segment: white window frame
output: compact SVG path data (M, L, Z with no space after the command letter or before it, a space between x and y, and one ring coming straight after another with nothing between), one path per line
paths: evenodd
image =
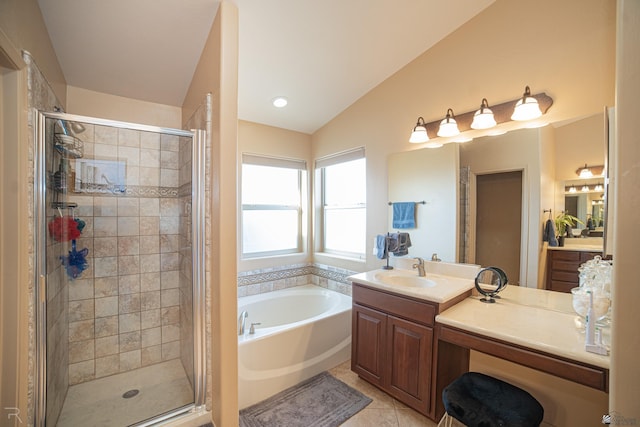
M240 244L241 248L241 258L246 260L273 256L297 254L304 252L303 246L304 214L304 202L306 180L302 173L307 171L307 162L304 160L272 157L262 155L247 153L242 153L242 167L246 164L293 169L298 170L298 181L299 201L298 205L260 204L241 204L240 228L241 232ZM248 253L244 253L244 226L243 222L244 212L251 210L295 210L298 223L297 238L296 248ZM242 200L242 194L239 199Z
M361 260L366 260L366 233L363 237L365 250L361 253L335 250L326 248L325 242L326 236L326 211L331 210L361 209L364 208L366 213L366 202L364 203L349 205L336 205L330 206L325 203L325 167L360 159L366 159L364 146L358 148L324 157L316 160L315 165L317 183L316 187L319 197L318 221L316 222L319 232L317 235L320 241L316 246L319 252L330 255Z

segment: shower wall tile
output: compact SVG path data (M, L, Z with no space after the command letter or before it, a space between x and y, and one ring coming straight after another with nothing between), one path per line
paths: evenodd
M119 330L120 334L128 332L139 331L141 327L141 316L140 311L136 313L122 314L119 315Z
M117 254L121 256L128 255L138 255L140 252L140 236L123 236L117 238Z
M151 236L140 236L139 241L139 246L140 246L139 250L140 254L156 254L160 252L160 237L157 235L153 235Z
M97 318L113 316L118 314L118 296L109 296L111 297L97 298L95 300L95 317Z
M77 363L71 363L69 366L69 384L72 385L77 384L91 380L95 378L95 368L94 359L89 360Z
M139 203L140 209L140 216L144 217L147 216L160 216L160 200L157 198L141 198Z
M126 129L118 129L118 146L140 147L140 132L136 130Z
M68 295L69 301L73 301L94 298L94 279L76 279L69 287L69 293Z
M93 223L94 223L93 229L94 237L106 237L117 236L117 217L94 217Z
M140 148L146 148L150 149L159 150L161 146L160 141L160 134L151 132L140 132Z
M157 149L149 149L141 148L140 153L140 166L143 166L153 168L160 168L160 154L161 152Z
M106 337L96 338L95 343L95 355L97 358L120 353L119 352L119 335L111 335Z
M145 292L152 291L160 289L161 277L159 272L154 273L145 273L140 275L140 288L141 292Z
M110 257L118 255L118 239L115 237L102 237L98 238L93 238L93 251L88 252L93 254L93 257Z
M86 340L82 341L73 342L69 344L69 362L74 363L94 359L95 355L94 350L95 344L95 340Z
M97 318L95 321L95 337L105 337L115 335L117 335L119 330L119 320L118 315L114 315L109 317L101 318Z
M150 346L152 347L141 348L141 360L142 366L147 366L158 363L162 362L161 351L161 345Z
M94 317L94 302L93 298L88 300L70 301L69 304L69 322L84 320L92 320Z
M94 338L94 320L82 320L84 321L69 322L69 342L73 342L78 341Z
M118 272L118 258L114 256L115 257L104 257L94 258L94 271L95 277L106 277L117 276Z
M105 126L91 126L91 132L86 134L85 157L124 162L127 186L137 186L117 194L100 191L93 193L72 193L69 200L79 203L75 213L87 223L77 245L89 248L89 268L65 292L69 294L69 305L60 297L50 297L51 316L64 314L70 320L64 329L72 357L64 362L69 374L64 374L73 384L180 357L192 370L192 350L184 345L193 339L183 339L182 335L191 335L191 314L182 316L181 311L191 311L191 291L180 287L182 282L190 282L191 256L183 261L189 272L180 273L181 245L189 245L190 226L184 220L185 213L190 211L190 203L185 206L185 200L190 200L190 187L183 187L190 179L190 145L175 136L113 128ZM57 279L49 288L62 289L64 280ZM57 243L59 253L69 251L69 245ZM59 266L59 259L52 255L50 265ZM171 189L184 195L179 197L171 196Z
M141 352L138 348L138 350L128 351L129 352L120 353L120 371L122 372L127 371L141 367Z
M118 295L118 277L105 277L103 278L98 278L94 279L94 294L96 298Z
M162 343L162 330L159 326L154 328L146 329L142 331L141 338L141 347L143 348L150 347L158 345Z
M141 294L140 307L142 311L160 308L160 291L152 291L150 292L142 292Z
M95 361L95 378L101 378L107 376L116 374L120 372L120 358L119 354L115 354L109 356L97 358Z

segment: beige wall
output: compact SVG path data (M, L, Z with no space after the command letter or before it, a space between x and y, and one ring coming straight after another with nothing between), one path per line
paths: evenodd
M550 0L533 3L498 0L470 21L360 99L313 135L313 158L354 147L365 146L367 159L367 242L387 226L387 185L386 166L388 154L414 149L408 142L409 133L419 115L429 121L441 119L449 106L460 113L475 110L484 96L491 104L516 99L528 84L534 93L543 91L555 99L547 117L555 121L595 114L602 111L603 105L613 105L615 26L615 4L610 1L592 0L584 1L576 0L557 2ZM374 255L368 254L366 263L335 261L334 264L360 271L377 267ZM571 52L571 61L567 60L567 52Z
M307 134L240 120L238 124L238 180L239 184L238 193L238 224L241 224L241 178L242 153L248 153L276 157L304 160L307 162L307 183L306 194L311 194L310 186L313 169L313 164L311 160L311 136ZM303 232L303 244L304 252L300 254L243 260L241 256L241 230L238 230L238 271L246 271L291 264L305 263L311 261L310 249L311 223L307 220L307 227ZM306 217L310 219L310 203L304 208Z
M640 3L636 0L618 0L618 24L616 104L616 132L617 160L615 168L616 205L614 209L615 221L617 225L614 230L615 253L612 302L613 322L610 392L610 410L616 412L626 420L634 420L635 424L640 423L640 407L638 399L640 395L640 369L638 363L638 354L640 354L640 335L637 330L640 323L640 312L637 305L640 300L640 288L637 284L638 280L638 243L640 239L640 191L640 171L638 167L640 160L640 113L637 102L637 95L640 91L640 57L637 52L640 41Z
M561 181L579 179L575 171L584 164L591 165L604 165L604 105L602 111L586 118L555 128L556 141L554 154L556 167L556 180Z
M121 121L168 128L181 129L181 108L167 105L148 102L88 90L72 86L67 86L67 113L105 119Z
M207 284L211 297L211 331L212 347L210 388L213 422L220 427L238 425L237 349L236 327L237 323L237 180L238 123L237 112L238 38L238 11L236 6L223 0L219 8L183 105L183 122L187 122L204 100L207 93L212 93L213 122L210 136L211 150L206 154L210 156L211 170L211 223L207 225L211 232L211 257L207 260L212 282Z
M354 147L365 146L367 159L367 243L381 230L386 230L388 218L386 162L391 153L414 149L407 140L417 117L422 115L428 122L442 118L449 107L461 113L475 110L484 96L492 105L517 98L528 84L534 93L545 92L555 100L546 117L552 122L593 115L602 112L604 106L614 104L615 54L615 2L596 0L544 1L533 3L498 0L480 14L360 99L313 135L313 158ZM582 392L569 383L564 396L550 394L544 399L557 397L557 408L579 417L585 403L564 397ZM624 400L628 413L633 414L631 400L639 395L637 374L632 384L621 371L617 379L620 383L618 399ZM335 261L335 265L361 271L378 267L378 261L368 253L366 263ZM501 376L517 383L519 372L506 366ZM621 366L638 371L630 356L621 356ZM632 345L638 348L637 336L628 331L621 336L628 340L635 339ZM638 290L629 290L628 304L638 300ZM539 252L530 250L529 263L538 262ZM635 392L622 397L623 384ZM597 407L599 399L586 398L587 404ZM568 416L566 425L584 425ZM639 87L635 84L627 93L637 93ZM542 152L549 153L549 146L545 141ZM633 277L629 265L628 277ZM540 240L538 231L534 240ZM639 321L628 324L635 327ZM545 191L546 201L550 191ZM612 372L620 368L614 365Z
M61 103L66 107L66 81L50 40L37 0L1 0L0 5L0 28L6 35L17 49L29 51L40 69L48 80Z

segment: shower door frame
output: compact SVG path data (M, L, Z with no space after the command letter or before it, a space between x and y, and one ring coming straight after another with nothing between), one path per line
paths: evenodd
M188 131L70 114L59 112L46 112L34 109L32 114L35 125L34 176L34 273L35 346L35 365L36 371L34 393L34 413L35 426L45 427L47 395L47 368L46 363L47 347L46 324L47 305L46 284L46 238L47 234L46 213L46 183L47 175L45 154L46 150L46 119L72 121L105 126L173 135L192 138L192 191L191 224L192 246L192 264L193 356L194 402L147 421L135 425L140 427L149 426L190 412L195 413L204 411L206 395L206 360L205 327L206 302L205 285L205 152L206 132L202 130L192 130Z

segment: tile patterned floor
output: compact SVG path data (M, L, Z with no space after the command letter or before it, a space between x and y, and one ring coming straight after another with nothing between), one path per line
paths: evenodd
M77 427L82 426L105 427L119 427L129 425L177 408L193 402L194 394L180 360L173 360L69 387L57 427ZM138 389L140 394L128 399L122 398L123 393L132 389Z
M332 375L354 388L358 390L373 400L367 407L341 425L345 427L368 427L372 426L381 427L436 427L438 424L432 421L361 379L354 373L350 369L350 360L328 371L332 374Z

